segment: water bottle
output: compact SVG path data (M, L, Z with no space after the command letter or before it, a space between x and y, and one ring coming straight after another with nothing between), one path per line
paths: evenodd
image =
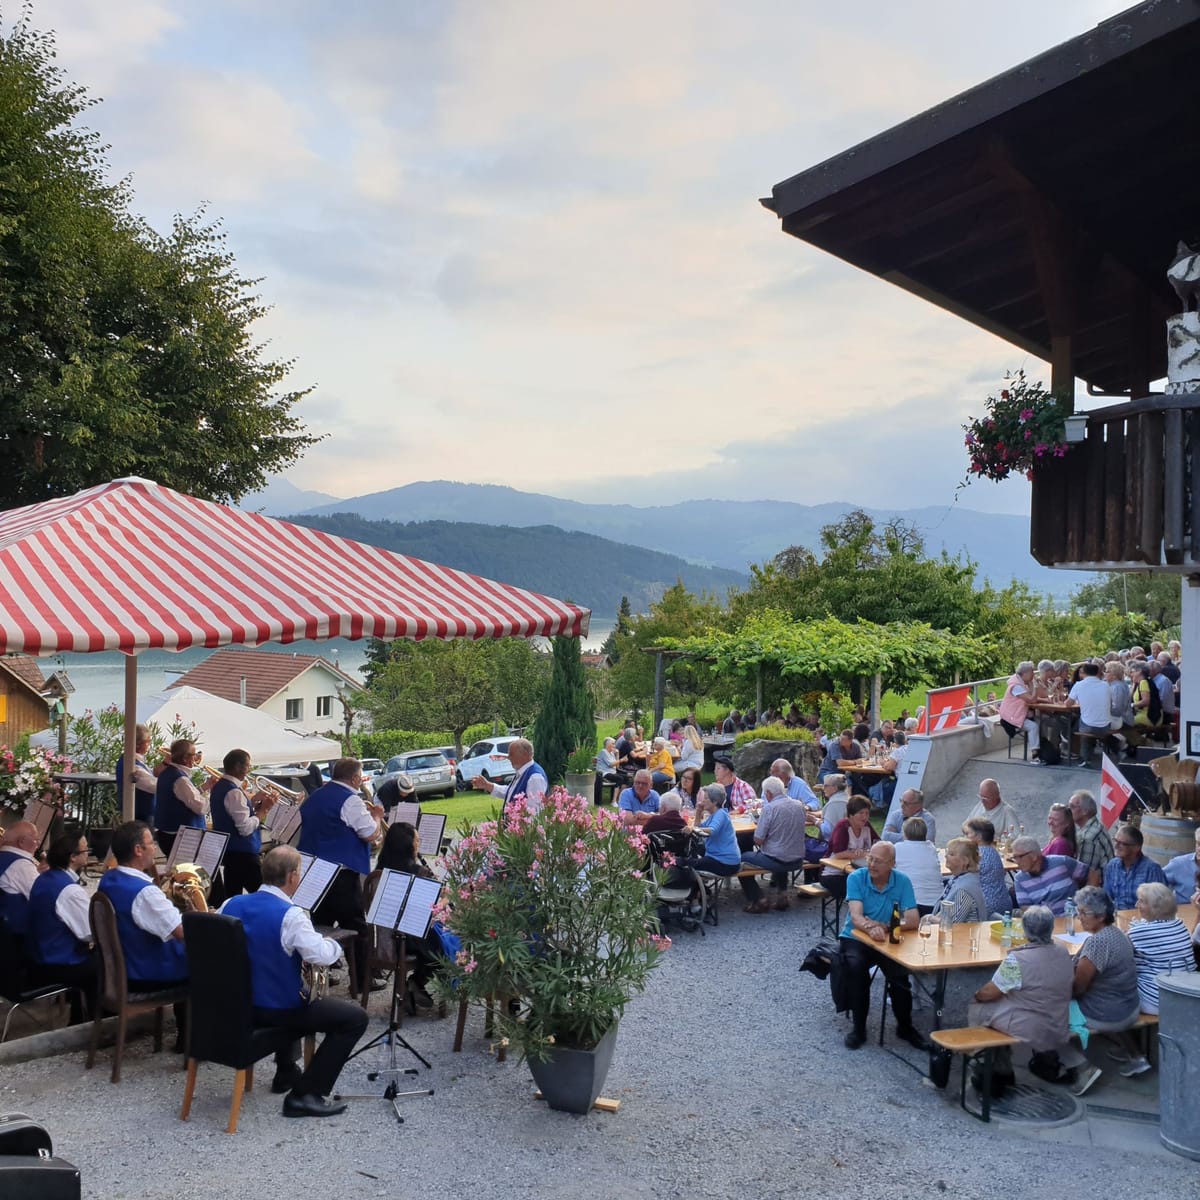
M1001 948L1006 951L1011 950L1013 943L1013 919L1011 911L1004 913L1001 937Z
M1068 899L1065 906L1065 935L1072 936L1075 932L1076 905L1073 899Z
M945 903L942 903L940 911L941 942L944 947L951 947L953 943L953 931L954 927L953 916L953 908Z

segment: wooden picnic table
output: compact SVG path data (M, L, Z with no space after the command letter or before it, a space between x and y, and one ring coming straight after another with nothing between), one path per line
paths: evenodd
M837 760L837 765L840 771L856 774L876 776L880 778L890 777L894 772L871 759L861 759L859 760Z

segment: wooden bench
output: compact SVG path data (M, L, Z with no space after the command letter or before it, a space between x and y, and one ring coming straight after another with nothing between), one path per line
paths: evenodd
M1153 1064L1155 1060L1156 1039L1154 1033L1159 1024L1159 1015L1142 1012L1131 1027L1131 1031L1140 1031L1143 1042L1143 1053L1145 1058Z
M984 1122L990 1122L991 1100L991 1088L995 1051L1000 1048L1009 1047L1020 1044L1020 1039L987 1027L966 1027L962 1028L935 1030L930 1035L930 1040L936 1045L955 1054L963 1055L960 1094L960 1104L964 1111ZM983 1073L979 1113L967 1106L966 1097L967 1073L970 1062L976 1059L981 1060Z
M795 890L798 895L808 898L824 898L830 896L831 893L820 883L802 883L795 885Z

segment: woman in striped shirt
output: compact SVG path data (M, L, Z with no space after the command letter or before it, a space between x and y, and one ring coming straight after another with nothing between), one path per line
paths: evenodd
M1191 936L1185 924L1177 915L1177 905L1172 888L1160 883L1143 883L1137 889L1137 908L1141 919L1132 923L1128 932L1135 954L1141 1011L1156 1014L1159 1010L1158 974L1171 971L1187 972L1196 971Z

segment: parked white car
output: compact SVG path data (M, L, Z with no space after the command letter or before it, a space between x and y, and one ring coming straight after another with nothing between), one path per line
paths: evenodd
M464 757L456 766L456 780L460 788L469 787L472 779L480 775L496 783L507 783L514 777L515 772L508 757L508 749L515 738L510 736L481 739L464 751Z

